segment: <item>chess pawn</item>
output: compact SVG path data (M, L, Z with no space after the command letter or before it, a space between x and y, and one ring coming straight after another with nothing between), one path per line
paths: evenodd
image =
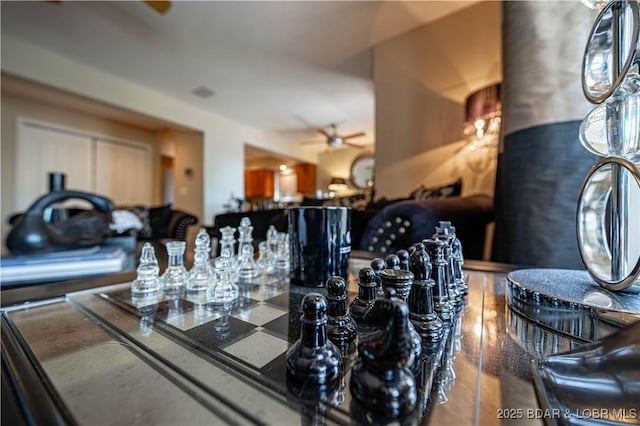
M189 292L194 292L205 291L212 285L214 278L214 273L209 261L210 245L210 238L206 230L200 229L195 239L194 258L194 262L187 279L186 290Z
M214 307L222 309L235 306L237 305L239 292L238 286L231 280L231 267L230 260L226 257L219 257L215 259L215 267L216 279L214 283L209 289L207 293L207 299Z
M358 346L359 358L351 372L350 387L352 397L366 410L389 419L403 417L412 412L417 403L417 387L415 378L409 367L415 361L411 343L411 334L408 328L408 307L394 297L387 299L377 299L373 307L365 314L368 322L378 327L376 332L364 338Z
M184 291L188 276L187 270L184 266L184 255L186 244L184 241L171 241L166 243L166 247L168 258L168 266L161 278L163 290L166 295L179 297L180 294Z
M411 348L414 361L408 365L414 375L418 377L422 368L422 340L419 334L415 329L412 322L409 320L407 324L407 329L411 337ZM398 301L403 304L407 305L401 298L397 297L397 292L393 287L385 285L385 278L383 274L383 284L385 287L385 298L394 301ZM402 271L398 270L393 272L400 272L410 274L412 280L414 275L408 271ZM382 272L388 272L391 270L386 270Z
M327 385L335 381L338 377L340 361L340 351L327 337L327 300L320 293L308 293L302 301L302 309L303 313L300 319L301 327L301 337L287 350L286 357L287 373L289 377L298 382L302 382L306 384Z
M410 292L408 304L410 313L409 317L419 335L421 336L424 344L428 347L441 341L443 334L443 324L441 320L435 312L432 292L435 282L430 278L432 269L429 257L425 249L423 244L419 243L410 257L410 269L414 276L414 281Z
M380 277L380 272L386 268L386 263L383 259L379 258L375 258L371 261L370 265L374 272L376 276L376 280L378 288L376 297L384 298L384 291L382 285L382 281Z
M349 306L351 316L356 323L358 328L358 332L364 332L371 331L365 320L365 315L367 311L371 309L376 299L378 286L377 287L376 276L372 268L361 268L359 272L359 293Z
M444 258L444 247L445 243L436 237L429 239L424 241L430 256L432 267L432 278L435 283L433 287L433 291L434 309L442 321L446 322L451 321L453 315L453 311L448 298L448 291L445 280L445 270L447 263Z
M409 265L410 258L409 256L409 252L406 250L401 250L403 249L396 251L396 254L399 260L399 263L400 269L408 271L410 270Z
M395 254L391 254L387 256L385 260L386 264L386 269L394 269L392 270L400 269L400 261L399 257Z
M259 243L258 249L259 253L258 259L256 262L259 274L264 275L272 274L275 270L275 259L269 255L267 242L263 241Z
M347 310L347 298L346 281L341 277L335 276L328 278L327 283L328 321L328 337L339 349L343 358L354 352L356 347L357 325Z
M445 281L447 285L449 299L453 306L457 308L461 307L462 301L462 295L459 290L457 286L457 281L455 280L454 265L454 259L452 253L452 248L447 244L445 244L444 249L444 257L447 264L445 268Z
M253 246L250 244L246 244L241 246L241 252L238 261L238 275L239 279L245 282L250 282L259 275L258 267L254 258Z
M289 254L289 241L288 234L284 233L277 233L276 258L276 270L281 272L285 272L289 270L290 265Z
M460 290L463 295L467 295L469 291L468 285L464 279L464 273L462 267L464 263L464 259L462 249L462 244L458 238L454 238L452 244L454 263L454 276Z
M132 294L145 294L157 292L161 289L161 283L159 279L159 267L153 246L147 241L143 246L137 270L137 278L131 283L131 290Z

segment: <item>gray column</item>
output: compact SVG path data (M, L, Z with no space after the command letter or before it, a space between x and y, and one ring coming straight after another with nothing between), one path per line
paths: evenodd
M583 118L594 106L587 102L581 90L581 62L588 36L596 14L578 1L504 1L503 7L503 125L496 186L496 228L493 258L500 261L531 266L582 268L576 241L576 207L581 183L596 159L581 147L578 137L578 128Z

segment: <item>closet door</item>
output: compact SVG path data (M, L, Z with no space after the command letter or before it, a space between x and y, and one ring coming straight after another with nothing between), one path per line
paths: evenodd
M147 146L108 140L97 138L96 143L96 192L112 199L116 206L151 205L152 164L150 150Z
M94 176L93 171L92 139L87 136L70 131L51 128L22 120L18 127L18 142L16 146L16 169L14 186L15 190L15 205L18 211L24 211L36 198L48 192L48 173L58 171L66 174L66 188L92 192Z

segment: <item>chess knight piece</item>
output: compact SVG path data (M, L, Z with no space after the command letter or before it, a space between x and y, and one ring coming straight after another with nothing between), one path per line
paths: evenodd
M419 243L410 258L410 269L414 275L414 280L409 297L409 303L410 319L416 330L422 338L425 345L437 344L441 341L443 334L443 323L435 312L433 304L433 297L432 290L435 285L435 281L431 277L432 268L429 257L425 249L423 244Z
M417 401L417 390L415 378L409 367L414 361L414 355L412 350L411 335L408 326L408 306L396 299L377 299L373 307L366 315L367 321L380 327L378 331L365 337L359 345L359 359L352 370L350 385L351 394L355 400L367 410L388 418L394 418L403 417L408 414L415 408Z
M355 322L347 310L347 299L346 282L342 277L330 277L327 281L328 321L328 337L339 349L343 358L354 352L356 348L357 326Z
M327 330L327 300L320 293L308 293L302 301L302 308L303 314L300 319L301 327L301 337L289 349L286 354L287 373L289 378L306 385L328 385L336 381L338 377L340 361L340 350L328 339Z

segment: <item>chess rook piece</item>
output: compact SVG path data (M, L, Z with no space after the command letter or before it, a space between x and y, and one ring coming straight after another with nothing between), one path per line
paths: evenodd
M286 354L287 375L295 381L307 384L327 385L335 381L338 377L340 361L340 351L327 337L327 300L320 293L308 293L302 301L301 336L289 349Z
M447 263L444 258L444 247L445 243L436 237L424 241L426 247L428 251L432 266L432 278L435 283L433 287L433 291L434 309L442 321L446 322L451 321L453 314L453 310L450 304L448 296L448 291L445 280L445 270Z
M444 254L445 260L447 264L445 268L445 281L447 285L449 299L452 305L456 308L461 307L462 301L462 295L459 290L457 286L457 281L455 280L454 265L454 258L452 252L452 248L447 244L445 244L444 249Z
M407 302L414 276L410 271L398 269L385 269L379 273L383 288L392 288L396 291L397 297L406 303Z
M386 263L383 259L379 258L375 258L371 261L370 265L374 272L376 276L376 280L378 288L376 297L384 298L384 291L382 285L382 281L380 277L380 272L386 268Z
M468 284L464 281L464 273L462 267L464 263L464 259L462 249L462 244L458 238L454 238L452 245L453 250L454 266L454 276L459 289L463 295L468 295L469 290Z
M410 258L410 268L414 275L414 281L410 292L408 304L410 313L409 317L419 335L420 335L426 348L430 347L440 342L443 335L443 323L436 313L434 307L432 290L435 284L434 280L430 279L432 268L429 257L425 249L423 244L418 244Z
M390 419L406 416L414 409L417 403L417 388L415 378L409 367L414 361L408 317L409 312L407 306L396 299L377 299L373 307L366 315L367 321L378 326L379 330L365 337L359 345L359 358L351 372L350 387L352 397L366 410Z
M356 347L357 325L347 310L347 296L346 283L343 277L330 277L327 281L328 322L328 337L340 350L342 357L346 357L355 351Z
M400 261L399 257L395 254L391 254L387 256L385 260L387 269L394 269L392 270L400 269Z
M131 292L135 295L158 292L161 287L161 282L159 278L159 267L153 246L147 241L143 246L137 270L137 278L131 283Z
M359 271L359 290L358 294L351 304L349 308L351 316L356 323L359 332L367 332L371 327L367 325L365 318L366 312L371 309L377 296L377 287L376 276L372 268L365 267Z
M410 320L407 325L407 329L411 337L410 339L411 343L411 349L413 353L413 362L408 365L415 377L419 377L422 367L422 341L421 337L414 327ZM385 285L385 298L394 301L401 303L406 305L405 301L397 297L397 293L395 289ZM400 271L405 272L413 277L413 275L408 271ZM401 272L399 271L393 271L396 272Z
M166 243L166 247L168 258L168 266L161 278L163 290L166 295L179 297L184 291L188 276L186 268L184 266L184 255L186 244L184 241L171 241Z
M397 250L396 254L399 260L399 263L400 269L404 270L409 271L409 262L410 256L408 251L406 250Z

